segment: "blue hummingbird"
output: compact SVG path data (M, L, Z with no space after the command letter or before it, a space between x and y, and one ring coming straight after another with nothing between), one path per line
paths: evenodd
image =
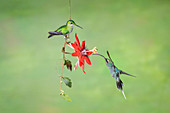
M104 58L105 60L106 65L108 68L112 77L115 79L116 79L116 83L118 91L119 90L121 90L122 93L125 99L126 99L126 97L123 90L123 85L124 87L122 80L120 79L120 75L123 74L134 77L136 76L127 73L119 69L115 66L113 61L110 56L109 52L107 50L107 54L109 58L105 58L103 55L99 54L92 54L94 55L98 55Z

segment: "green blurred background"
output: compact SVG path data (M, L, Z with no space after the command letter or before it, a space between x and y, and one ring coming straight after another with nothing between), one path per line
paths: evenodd
M71 0L71 16L74 21L85 29L75 28L70 36L72 41L75 41L74 34L76 31L81 41L86 40L86 46L90 49L96 46L99 50L98 52L105 55L108 49L116 65L121 69L138 77L134 78L122 75L122 79L125 85L124 90L128 100L124 99L122 94L116 88L115 80L111 76L105 64L103 59L97 56L90 56L92 62L92 66L86 65L85 70L87 74L84 75L80 67L76 71L70 72L64 68L64 76L71 77L74 86L70 89L63 84L64 91L72 98L73 102L68 102L59 96L59 79L56 70L60 73L62 60L61 48L63 45L64 41L62 36L55 37L48 39L48 31L52 31L65 24L69 17L68 8L68 0L1 0L0 3L0 86L0 113L87 113L161 113L170 113L170 87L169 67L170 59L170 48L169 44L170 40L169 34L170 26L170 0L80 0ZM67 56L75 64L77 59ZM74 51L67 47L66 51Z

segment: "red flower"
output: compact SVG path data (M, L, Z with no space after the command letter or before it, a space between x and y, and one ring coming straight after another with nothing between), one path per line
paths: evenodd
M91 62L88 56L92 54L92 53L97 51L97 49L96 48L92 50L89 50L85 48L85 41L82 41L82 45L80 47L80 43L79 40L77 36L77 33L75 33L75 37L76 41L74 43L70 43L69 46L75 50L75 52L71 54L73 56L78 58L78 60L76 64L75 63L74 71L75 69L76 71L78 64L80 68L81 66L83 71L85 74L84 67L84 63L85 65L84 59L87 63L87 64L91 65Z

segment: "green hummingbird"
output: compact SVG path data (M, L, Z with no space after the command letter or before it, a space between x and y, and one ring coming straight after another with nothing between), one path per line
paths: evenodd
M66 40L68 34L69 34L73 31L73 27L76 26L82 29L84 29L78 25L72 20L68 20L66 24L67 25L64 25L60 27L56 30L53 32L48 32L50 35L47 37L49 38L55 35L63 35Z
M124 97L126 100L126 97L123 90L123 85L124 87L122 80L120 79L120 75L123 74L128 75L134 77L136 77L123 71L119 69L115 66L113 61L110 56L109 52L107 50L107 54L109 58L105 58L103 55L99 54L92 54L94 55L98 55L104 58L107 66L109 70L112 77L116 79L116 81L117 89L121 90Z

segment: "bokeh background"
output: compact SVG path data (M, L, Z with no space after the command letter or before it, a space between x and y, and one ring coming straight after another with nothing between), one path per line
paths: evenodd
M70 36L72 41L75 41L73 33L77 32L81 41L86 40L86 46L90 49L96 46L99 50L98 52L106 56L106 51L109 51L116 65L121 69L138 77L134 78L123 75L121 77L125 85L124 90L128 100L124 99L122 94L117 90L115 81L111 76L102 58L97 56L89 56L92 62L92 66L86 65L85 70L87 74L85 75L79 67L76 71L70 72L65 68L64 75L71 78L74 86L70 89L63 84L64 91L72 98L73 102L68 102L59 96L59 79L56 70L60 73L62 58L61 48L62 48L64 41L62 36L55 37L48 39L48 31L52 31L65 24L69 17L68 6L68 0L1 0L0 3L0 112L3 113L87 113L162 113L170 113L170 79L169 74L170 52L170 48L169 44L170 40L170 0L81 0L71 0L71 16L74 21L85 29L74 28L73 32ZM75 64L77 59L67 56ZM74 51L67 47L66 51Z

